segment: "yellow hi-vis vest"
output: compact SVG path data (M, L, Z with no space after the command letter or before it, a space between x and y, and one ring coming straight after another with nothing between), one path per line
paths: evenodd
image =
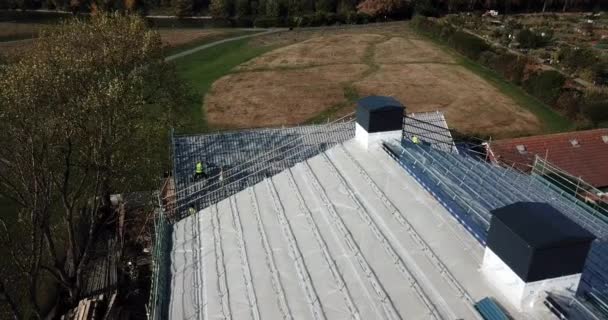
M417 136L413 136L411 139L414 144L419 144L420 141L419 140Z
M203 164L201 162L197 162L196 165L196 169L195 169L197 174L202 174L203 172Z

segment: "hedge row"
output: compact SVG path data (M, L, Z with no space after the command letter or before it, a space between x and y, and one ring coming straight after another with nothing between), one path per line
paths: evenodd
M608 93L594 90L581 91L566 85L570 80L557 71L537 68L537 64L525 57L511 53L506 50L493 47L484 40L463 30L458 30L452 25L437 19L416 16L412 21L412 26L418 31L442 42L450 46L465 56L493 70L509 81L519 86L527 92L559 112L574 120L583 115L595 125L608 125Z
M284 18L278 17L264 17L266 16L252 17L220 18L207 19L179 18L172 19L162 18L148 18L152 25L159 27L236 27L242 28L247 27L269 28L274 27L315 27L335 25L345 25L364 24L381 21L364 13L350 12L343 14L320 12L313 14Z
M379 20L365 13L350 12L342 14L330 13L320 11L312 14L283 18L277 17L256 17L253 22L253 26L262 28L275 27L313 27L348 24L350 25L359 24L365 24L373 22L378 22Z
M364 13L359 13L354 11L339 14L323 12L315 12L317 13L284 18L259 16L257 17L249 16L229 18L221 18L201 19L189 17L177 18L163 18L147 17L148 22L153 26L161 28L173 27L186 28L226 28L235 27L242 28L257 27L261 28L280 27L315 27L346 24L351 25L386 21L382 18L376 18ZM58 12L18 11L19 10L7 11L0 10L0 21L39 22L54 22L74 16L68 13Z

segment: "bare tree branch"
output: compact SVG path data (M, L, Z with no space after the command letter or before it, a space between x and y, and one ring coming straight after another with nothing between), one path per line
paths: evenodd
M6 287L4 283L4 279L0 279L0 302L4 302L8 304L11 311L15 320L21 319L21 317L17 304L16 304L14 299L9 295L6 289Z
M5 235L6 239L7 240L3 241L5 246L8 248L10 248L10 252L12 257L12 262L14 263L21 273L27 273L27 269L20 259L16 253L17 249L16 243L13 242L11 238L11 234L7 226L5 221L1 218L0 219L0 225L4 230L3 234Z

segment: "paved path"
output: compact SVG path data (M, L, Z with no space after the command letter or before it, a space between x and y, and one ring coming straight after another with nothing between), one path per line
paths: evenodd
M22 39L16 40L4 41L0 41L0 45L5 44L11 44L18 43L29 42L33 40L33 39L29 38L31 39Z
M194 53L208 48L216 46L220 44L238 40L260 36L275 33L282 32L288 29L281 28L279 29L269 29L263 32L258 32L241 36L219 40L214 42L209 43L187 50L178 53L173 55L171 55L165 58L165 61L171 61ZM250 30L256 30L255 28Z

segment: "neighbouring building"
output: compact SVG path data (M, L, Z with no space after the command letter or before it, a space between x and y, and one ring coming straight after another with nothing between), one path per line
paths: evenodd
M487 151L489 160L513 166L525 172L531 172L537 156L544 159L575 177L582 179L596 188L604 190L608 189L608 129L590 130L544 135L492 141L487 144Z

